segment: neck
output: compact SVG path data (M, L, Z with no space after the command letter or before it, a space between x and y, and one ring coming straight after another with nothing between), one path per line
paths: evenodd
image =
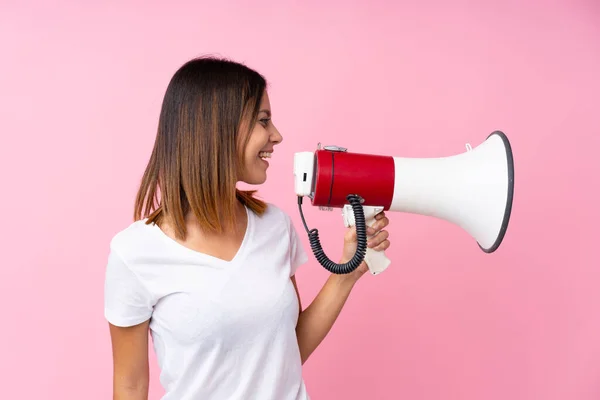
M235 220L233 229L234 233L241 231L245 231L246 225L247 214L245 205L238 199L235 203ZM201 226L195 215L191 212L188 212L185 217L185 223L188 230L193 230L197 232L201 232L204 234L208 234L211 232L206 232Z

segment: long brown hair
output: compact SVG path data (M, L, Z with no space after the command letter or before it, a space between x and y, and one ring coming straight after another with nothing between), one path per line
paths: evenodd
M253 196L256 191L242 191L236 188L237 178L243 167L243 152L250 133L256 121L266 82L262 75L240 63L216 57L198 57L187 62L177 70L168 85L162 104L155 143L137 194L134 209L134 220L148 218L147 222L160 224L164 217L168 216L177 237L183 239L186 235L185 216L191 211L205 231L220 233L235 225L236 205L239 201L259 215L265 211L266 204Z

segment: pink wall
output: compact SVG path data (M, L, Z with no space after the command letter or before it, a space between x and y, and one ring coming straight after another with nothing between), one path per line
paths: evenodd
M314 399L513 400L590 400L600 398L600 339L599 174L600 123L597 114L600 101L600 7L592 1L565 1L533 6L501 1L470 6L428 1L421 6L387 2L297 3L272 1L154 5L146 3L90 2L4 2L0 9L0 118L3 138L0 153L3 262L0 283L2 326L0 330L2 398L18 399L109 399L111 391L111 354L102 301L104 268L110 236L130 222L132 197L152 144L162 95L171 73L188 58L202 53L219 53L248 63L269 77L275 119L286 139L273 162L263 195L288 211L301 229L292 186L292 153L315 148L318 142L341 144L351 150L411 157L442 156L464 151L465 142L477 145L494 129L503 129L512 141L516 162L516 196L510 230L500 251L485 256L468 236L449 224L416 216L391 214L392 267L377 278L367 276L357 287L333 331L305 367L306 382ZM305 208L310 226L319 228L329 255L338 255L343 228L340 214ZM305 304L315 295L327 274L315 261L298 275ZM161 392L153 357L151 399L158 399Z

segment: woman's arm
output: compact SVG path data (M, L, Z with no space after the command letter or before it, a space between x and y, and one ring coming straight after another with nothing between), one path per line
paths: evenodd
M148 349L148 331L149 321L130 327L118 327L109 323L110 334L112 344L113 364L113 400L148 400L149 376Z
M354 284L353 279L338 275L331 275L312 303L306 309L301 311L299 317L296 330L302 363L303 365L305 362L322 341L329 332L340 313L351 291ZM295 277L291 277L295 287L296 285Z
M305 310L301 309L296 329L299 347L303 364L320 344L329 332L340 313L355 284L369 269L364 262L352 273L340 275L331 274L322 288L311 304ZM390 245L388 232L382 229L389 225L389 221L382 212L376 216L377 223L373 227L368 229L367 233L373 236L369 239L368 246L379 251L388 249ZM354 226L347 231L344 240L344 248L341 263L346 262L352 258L356 249L356 232ZM291 277L293 283L300 302L300 297L294 275Z

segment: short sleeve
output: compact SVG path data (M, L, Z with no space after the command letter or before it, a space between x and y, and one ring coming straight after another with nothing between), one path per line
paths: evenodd
M290 238L290 265L291 267L290 276L294 275L300 266L308 261L308 255L305 250L302 242L299 236L298 232L292 222L288 216L288 222Z
M106 267L104 291L104 306L105 318L112 324L118 326L134 326L147 320L152 316L153 306L152 297L139 279L118 254L114 249L111 249Z

